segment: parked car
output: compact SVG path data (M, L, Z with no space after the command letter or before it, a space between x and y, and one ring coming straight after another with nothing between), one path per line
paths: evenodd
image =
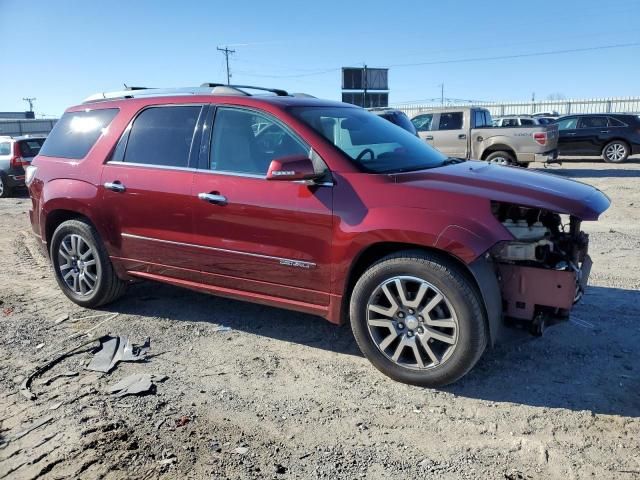
M448 156L469 159L478 159L503 165L512 165L527 166L532 161L547 162L554 162L557 156L557 128L553 125L540 125L524 127L502 128L493 128L490 112L484 108L468 107L451 109L433 109L413 117L412 121L418 132L419 137Z
M391 108L373 108L368 110L379 116L404 129L417 136L417 131L415 127L408 117L403 111Z
M581 115L571 115L563 117L557 121L559 132L559 153L566 155L601 155L605 162L616 163L624 162L630 155L640 154L640 116L631 114L585 114Z
M9 197L15 188L24 187L25 174L24 167L30 164L32 160L37 154L44 141L44 137L32 137L28 136L14 137L0 136L0 198Z
M515 115L511 116L505 116L497 118L492 122L495 127L511 127L532 126L536 125L547 124L540 122L538 117L524 116L525 115L518 116Z
M361 351L378 369L396 380L423 386L439 386L458 380L474 366L487 346L499 341L506 319L518 319L540 332L546 317L566 316L584 290L589 275L588 236L580 230L581 220L595 220L611 203L603 193L588 185L551 175L454 158L435 150L412 134L363 109L342 103L291 96L279 89L272 95L250 96L243 87L207 85L191 89L123 91L96 95L65 111L27 172L32 227L49 256L57 283L66 296L82 307L99 307L119 298L131 279L152 280L223 296L319 315L336 324L349 320Z

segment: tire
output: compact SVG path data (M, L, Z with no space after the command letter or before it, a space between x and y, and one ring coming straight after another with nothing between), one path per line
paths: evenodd
M59 225L52 236L50 251L50 256L56 280L63 293L76 304L88 308L95 308L112 302L124 294L127 284L116 275L103 243L94 227L83 220L68 220Z
M357 281L350 302L350 320L355 339L364 356L380 371L394 380L423 387L438 387L455 382L471 370L483 353L488 341L487 323L478 292L468 275L455 263L439 255L421 251L406 251L390 255L373 264ZM390 300L387 291L395 301L398 311L394 314L394 305ZM398 287L398 280L402 287L403 295Z
M506 166L514 165L517 163L515 159L512 154L506 151L495 151L488 155L485 160L490 163L493 163Z
M629 145L625 142L621 140L615 140L610 142L603 148L602 153L602 157L605 162L610 163L621 163L625 161L630 154L630 149Z
M6 198L10 196L11 196L12 190L9 186L5 175L3 172L0 172L0 198Z
M517 165L518 166L522 168L528 168L530 164L529 162L518 162Z

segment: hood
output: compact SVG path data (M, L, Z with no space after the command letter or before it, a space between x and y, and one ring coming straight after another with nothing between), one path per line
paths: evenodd
M479 161L464 162L418 172L412 172L393 175L396 183L414 187L444 190L491 200L544 209L554 212L572 215L583 220L596 220L610 205L610 200L603 192L587 184L552 174L527 170L523 168L506 167Z

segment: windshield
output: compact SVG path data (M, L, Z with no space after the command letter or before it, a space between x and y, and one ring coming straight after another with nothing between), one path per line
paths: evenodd
M441 166L445 164L447 156L429 146L422 140L377 115L355 107L291 107L290 112L318 132L345 154L364 171L372 173L391 173L427 169Z

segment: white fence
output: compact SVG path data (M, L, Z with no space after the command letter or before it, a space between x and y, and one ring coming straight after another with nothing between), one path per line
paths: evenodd
M560 115L587 113L640 113L640 97L621 97L617 98L589 99L578 99L530 102L497 102L475 103L445 103L444 106L448 108L476 106L488 109L494 117L507 115L530 114L541 112L556 112ZM442 103L428 103L422 104L406 103L392 105L393 107L403 111L410 117L429 109L442 107Z

